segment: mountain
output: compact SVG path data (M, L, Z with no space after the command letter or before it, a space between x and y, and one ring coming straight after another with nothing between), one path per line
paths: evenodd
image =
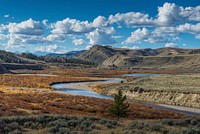
M37 51L35 51L34 54L38 56L44 56L48 54L47 52Z
M0 74L9 73L10 73L4 66L0 64Z
M82 53L86 51L84 50L80 51L71 51L64 54L51 53L47 54L46 55L46 56L57 57L61 57L68 58L69 59L74 58L78 56Z
M2 50L0 50L0 63L19 63L28 64L32 64L37 63L37 61L25 58L20 56L20 55L13 53Z
M86 51L78 56L78 58L82 59L86 59L93 62L98 63L99 67L102 68L150 68L181 68L197 68L200 64L200 49L191 49L173 48L169 48L149 49L151 48L144 49L140 49L134 50L130 49L118 48L114 48L110 46L108 46L94 45L90 50Z
M110 46L106 46L96 45L91 48L90 49L90 50L84 52L78 56L78 58L88 60L92 62L101 63L108 58L116 54L118 52Z

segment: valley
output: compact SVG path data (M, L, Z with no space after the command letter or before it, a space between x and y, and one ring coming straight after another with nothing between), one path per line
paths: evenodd
M89 51L84 51L74 59L67 59L63 57L40 57L29 54L23 55L12 54L12 56L7 56L11 61L3 60L1 64L0 87L1 108L0 113L1 116L0 121L7 120L11 118L15 118L15 122L22 118L25 120L38 120L44 116L48 116L49 120L55 117L59 119L61 116L71 116L79 119L95 117L99 120L106 120L113 121L117 118L109 113L109 108L113 101L110 97L106 98L98 98L100 95L111 96L116 93L118 89L122 89L123 94L127 96L128 100L130 112L127 117L122 117L119 121L115 121L121 125L110 127L100 123L101 129L98 131L98 125L89 130L83 130L77 126L77 128L67 127L72 131L81 133L86 131L99 132L105 131L108 133L114 132L115 133L127 131L141 131L141 127L130 127L130 123L133 122L139 125L139 122L150 121L153 126L147 124L145 128L158 126L157 121L171 120L176 121L189 119L194 120L198 118L200 90L198 89L200 76L198 66L198 61L199 55L197 50L192 50L165 48L156 50L131 50L117 49L106 46L93 46ZM45 126L45 130L40 125L30 128L23 124L17 123L20 124L14 127L8 132L17 131L45 133L49 132L54 128ZM162 130L152 129L152 133L156 132L160 133L166 130L170 124L162 125ZM67 83L70 85L60 87L59 91L52 86L56 84L66 84ZM83 94L72 94L69 92L63 93L69 89L73 92L83 92L83 89L88 91ZM148 76L142 77L132 76L127 74L144 74ZM21 60L11 60L13 56ZM181 132L181 130L173 128L174 131ZM54 130L60 132L59 127ZM121 78L123 79L113 80L116 78ZM186 131L187 127L181 129ZM36 127L40 131L35 131ZM32 126L36 123L33 121ZM155 76L149 74L156 74ZM95 96L88 96L92 94ZM63 119L68 117L62 117Z

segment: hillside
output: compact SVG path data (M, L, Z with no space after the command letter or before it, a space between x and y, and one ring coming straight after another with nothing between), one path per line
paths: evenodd
M174 69L178 68L193 69L197 69L200 64L200 49L190 49L172 48L146 49L142 49L136 50L128 49L114 48L109 46L105 46L95 45L89 50L81 54L81 55L77 57L81 59L86 59L90 61L98 63L100 68L121 68L125 69L138 68L163 68Z

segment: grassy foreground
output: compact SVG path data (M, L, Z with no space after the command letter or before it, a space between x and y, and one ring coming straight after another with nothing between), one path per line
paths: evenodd
M173 119L151 120L130 121L128 122L119 122L91 116L89 117L81 117L61 115L42 115L40 116L20 116L6 117L0 118L0 133L21 134L21 133L38 134L48 133L51 134L83 134L87 133L94 134L137 134L139 133L144 134L177 134L181 133L186 134L200 134L200 118L195 118L179 119L177 120Z

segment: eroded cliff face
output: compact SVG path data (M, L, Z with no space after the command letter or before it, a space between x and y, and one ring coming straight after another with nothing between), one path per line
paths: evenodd
M140 89L136 89L138 90L124 90L123 93L128 97L126 98L132 99L145 101L152 102L160 103L165 104L181 106L197 108L200 108L200 94L194 93L187 93L173 92L159 91L147 90L147 91ZM106 90L96 89L96 91L100 92L100 93L108 95L112 95L118 92L117 91L117 90L112 89L110 90Z

